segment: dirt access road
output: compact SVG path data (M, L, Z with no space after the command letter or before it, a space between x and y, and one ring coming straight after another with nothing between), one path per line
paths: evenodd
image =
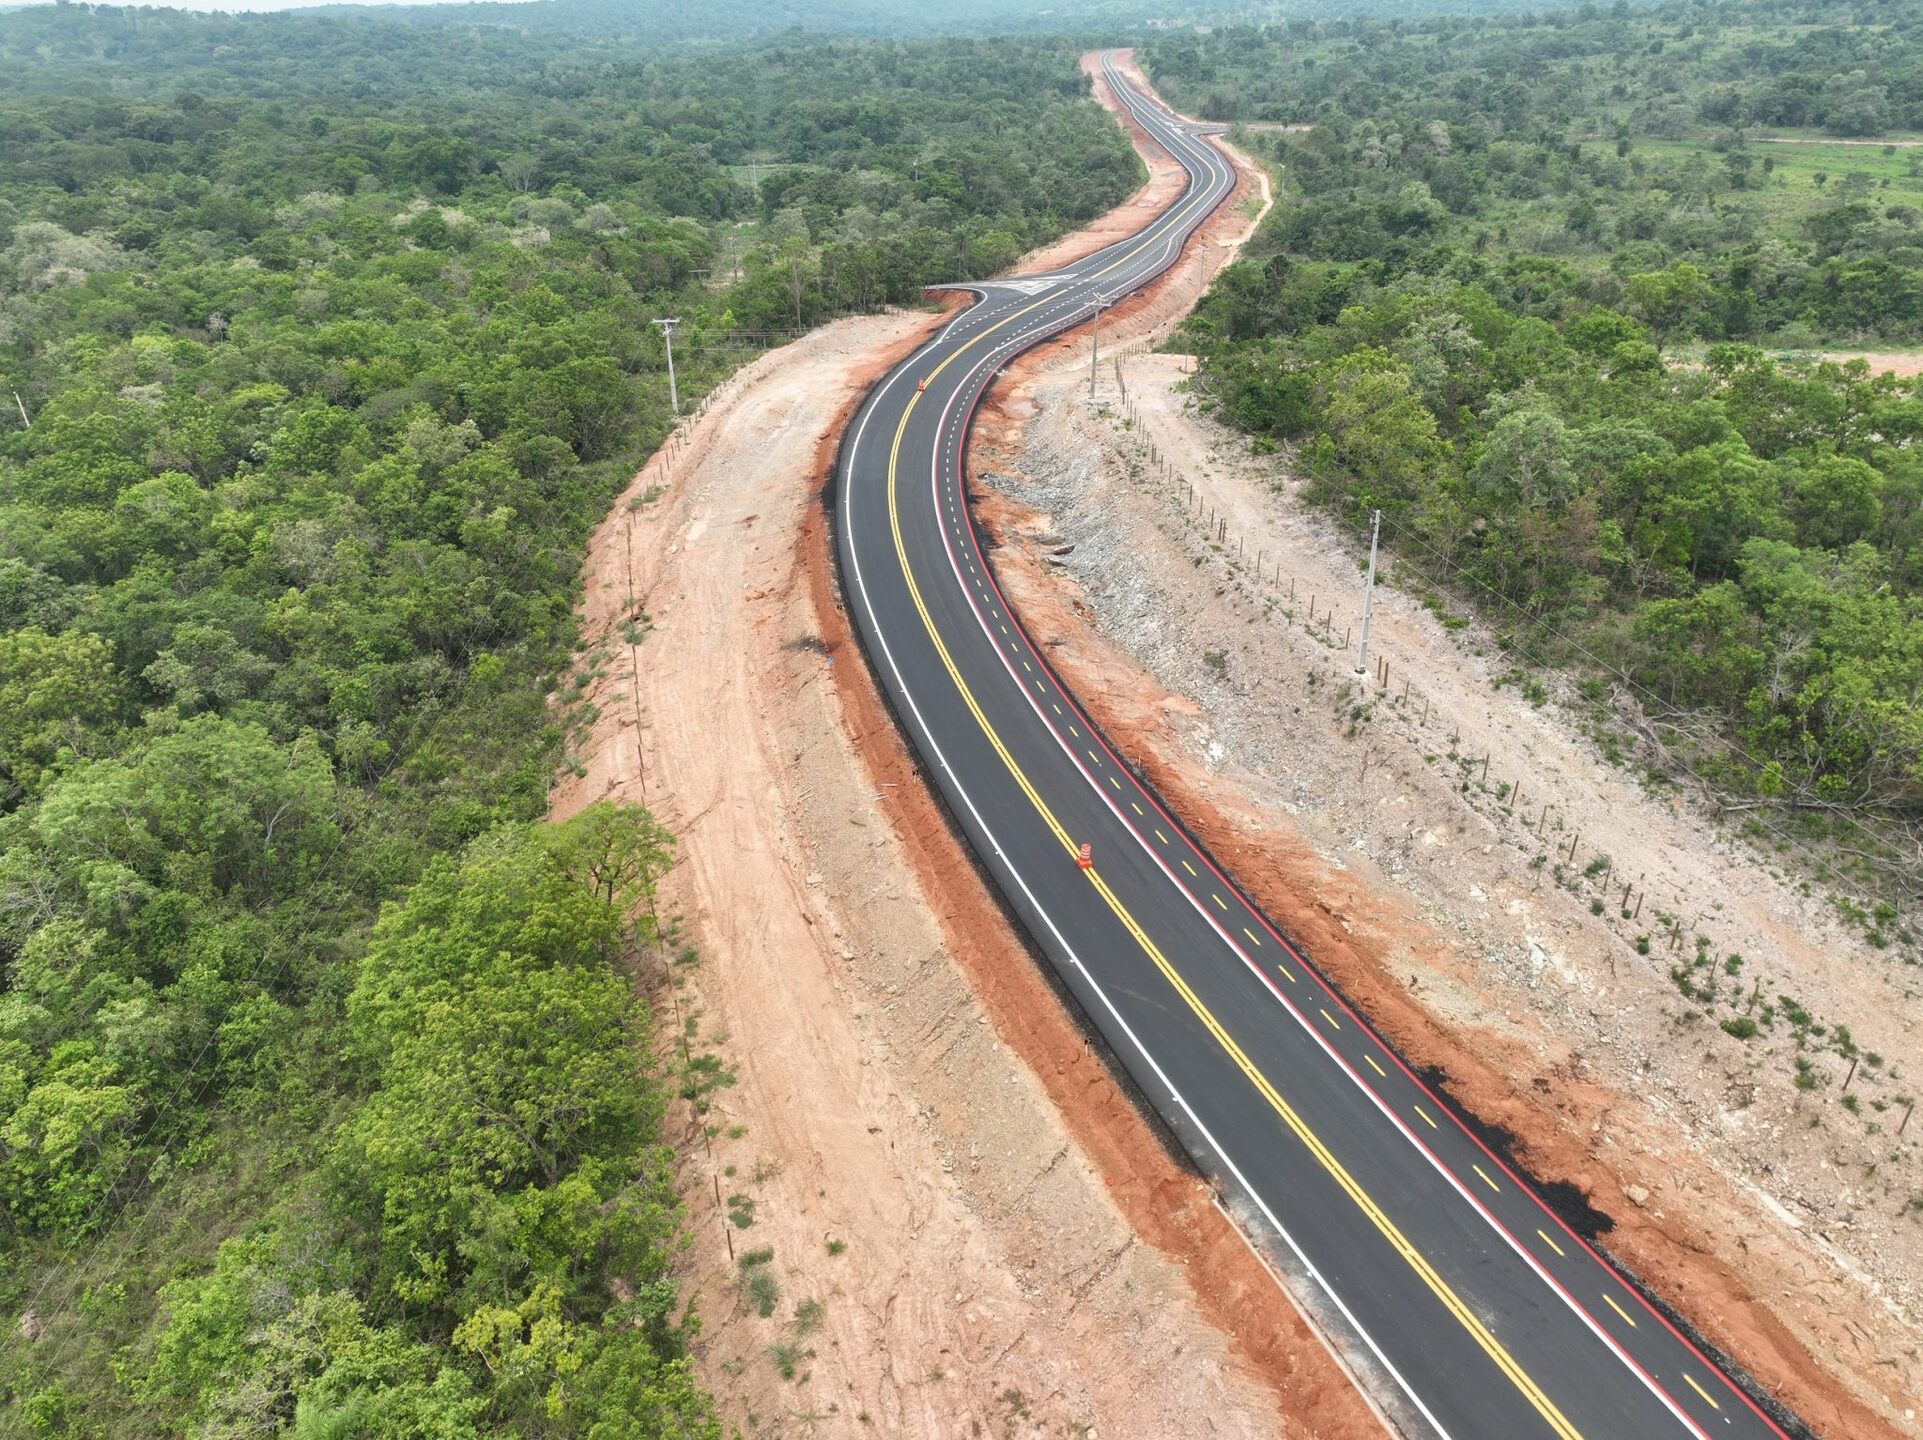
M696 1365L730 1420L749 1435L1317 1436L1349 1440L1381 1434L1370 1412L1199 1183L1170 1160L1085 1045L928 799L847 635L833 595L820 493L843 419L864 387L941 317L903 314L837 322L748 366L640 473L593 539L587 564L582 663L595 716L553 804L558 816L604 797L650 807L680 838L680 860L664 889L698 960L676 965L662 1004L667 1052L685 1035L704 1097L675 1111L691 1230L683 1276L703 1320ZM1170 187L1165 159L1153 155L1146 189L1054 253L1092 249L1136 228ZM1172 318L1226 254L1218 228L1157 300Z

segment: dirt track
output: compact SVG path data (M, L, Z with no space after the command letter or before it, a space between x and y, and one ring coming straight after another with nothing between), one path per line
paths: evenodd
M594 726L553 806L562 815L604 796L649 805L680 837L682 858L665 889L701 959L677 970L669 1016L733 1080L677 1113L692 1234L685 1275L704 1323L696 1364L732 1421L750 1435L1188 1435L1315 1436L1352 1440L1381 1433L1364 1405L1199 1183L1175 1164L1110 1081L981 886L914 773L834 609L818 495L842 419L863 385L939 317L900 315L835 323L745 369L678 443L639 474L591 543L584 607ZM762 1248L780 1296L760 1315L738 1261ZM1135 228L1147 207L1131 201L1087 245Z

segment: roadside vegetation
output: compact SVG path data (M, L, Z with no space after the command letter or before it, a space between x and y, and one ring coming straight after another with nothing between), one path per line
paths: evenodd
M0 598L0 1430L25 1435L705 1436L719 1431L684 1357L695 1323L669 1274L680 1219L659 1122L679 1078L636 990L672 949L646 904L672 846L644 814L594 811L558 828L539 823L580 710L573 603L585 535L672 422L658 318L673 316L683 405L784 331L838 312L914 300L927 281L983 274L1125 195L1138 166L1061 49L986 42L904 45L786 38L763 49L657 53L613 41L588 61L572 43L336 17L223 17L59 6L0 17Z
M1916 954L1904 907L1922 883L1923 670L1923 396L1915 382L1771 355L1772 350L1923 342L1923 153L1899 145L1922 121L1923 31L1904 7L1869 4L1850 13L1784 3L1595 8L1510 20L1306 24L1157 38L1143 53L1158 86L1193 112L1302 126L1250 132L1284 182L1274 215L1186 327L1204 357L1196 389L1262 446L1285 444L1316 499L1354 523L1381 506L1406 576L1483 607L1520 659L1569 666L1609 745L1632 736L1656 780L1699 775L1779 850L1825 841L1818 864L1872 940ZM1869 148L1765 146L1762 133L1873 137Z

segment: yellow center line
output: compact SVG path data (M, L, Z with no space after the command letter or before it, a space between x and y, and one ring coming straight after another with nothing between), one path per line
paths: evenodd
M1284 966L1278 965L1277 968L1284 977L1291 983L1296 983L1296 977Z
M1262 946L1262 941L1256 936L1252 930L1246 927L1242 927L1244 935L1250 940L1252 944L1258 947Z
M1158 828L1154 832L1159 842L1165 845L1169 843L1168 837Z
M1326 1008L1319 1008L1321 1015L1332 1028L1338 1030L1341 1028L1339 1023L1330 1013Z
M1181 862L1184 868L1192 877L1197 876L1197 872L1187 859L1183 858Z
M1611 1295L1605 1293L1603 1297L1605 1301L1615 1313L1631 1327L1636 1329L1637 1323L1631 1315L1623 1309Z
M1537 1233L1547 1246L1559 1257L1563 1257L1565 1253L1555 1240L1544 1231L1539 1228Z
M1131 807L1139 817L1145 814L1138 802L1130 801Z
M1436 1123L1423 1108L1418 1104L1413 1107L1416 1114L1433 1129L1439 1129Z
M1372 1055L1365 1055L1365 1062L1382 1078L1387 1078L1387 1073Z
M1483 1171L1479 1164L1472 1163L1472 1168L1476 1174L1492 1191L1500 1193L1500 1188L1494 1180L1490 1178L1488 1174Z
M1229 908L1226 903L1219 894L1211 893L1211 899L1217 904L1220 909L1225 911Z
M1539 1386L1348 1171L1229 1034L1094 868L1082 872L1123 926L1239 1070L1357 1208L1504 1375L1545 1420L1559 1440L1583 1439ZM887 471L887 496L892 540L905 585L932 645L966 706L1015 783L1070 857L1080 850L1017 762L979 705L935 625L909 563L899 515L897 475L900 452L910 419L922 392L910 393L894 436ZM990 335L1038 307L1039 301L987 328L937 366L930 379Z
M1683 1372L1683 1377L1693 1390L1715 1410L1720 1410L1720 1404L1687 1372Z

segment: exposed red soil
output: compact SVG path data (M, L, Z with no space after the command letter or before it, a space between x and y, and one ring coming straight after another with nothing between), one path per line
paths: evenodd
M1190 1286L1203 1313L1229 1336L1238 1358L1277 1396L1279 1434L1344 1440L1381 1436L1383 1427L1270 1273L1215 1203L1209 1187L1176 1163L1088 1045L1006 918L926 785L864 663L836 594L827 513L817 506L806 523L802 542L810 593L846 719L902 845L924 888L947 907L942 919L947 942L1000 1035L1041 1081L1071 1135L1102 1175L1115 1202L1142 1238L1186 1265ZM815 466L822 485L830 484L839 436L854 407L853 401L822 441Z
M1466 1113L1515 1137L1514 1155L1535 1177L1570 1184L1614 1223L1603 1243L1661 1297L1823 1436L1859 1440L1900 1435L1815 1358L1735 1271L1716 1259L1697 1218L1672 1205L1659 1210L1626 1203L1627 1184L1584 1139L1609 1125L1624 1139L1625 1115L1614 1092L1585 1080L1578 1056L1544 1064L1529 1043L1485 1028L1458 1034L1430 1013L1391 963L1395 955L1414 953L1439 970L1466 974L1465 962L1397 894L1365 888L1355 873L1334 868L1307 845L1285 817L1250 806L1196 762L1170 721L1196 712L1192 703L1163 689L1098 629L1071 589L1050 570L1035 539L1045 527L1020 505L990 490L972 496L976 519L1000 544L993 563L1011 602L1088 711L1250 893L1414 1067L1444 1071L1450 1098ZM1020 470L1032 389L1047 358L1032 356L1012 365L993 402L982 407L971 443L970 472ZM1617 1146L1620 1154L1644 1150L1634 1142Z

